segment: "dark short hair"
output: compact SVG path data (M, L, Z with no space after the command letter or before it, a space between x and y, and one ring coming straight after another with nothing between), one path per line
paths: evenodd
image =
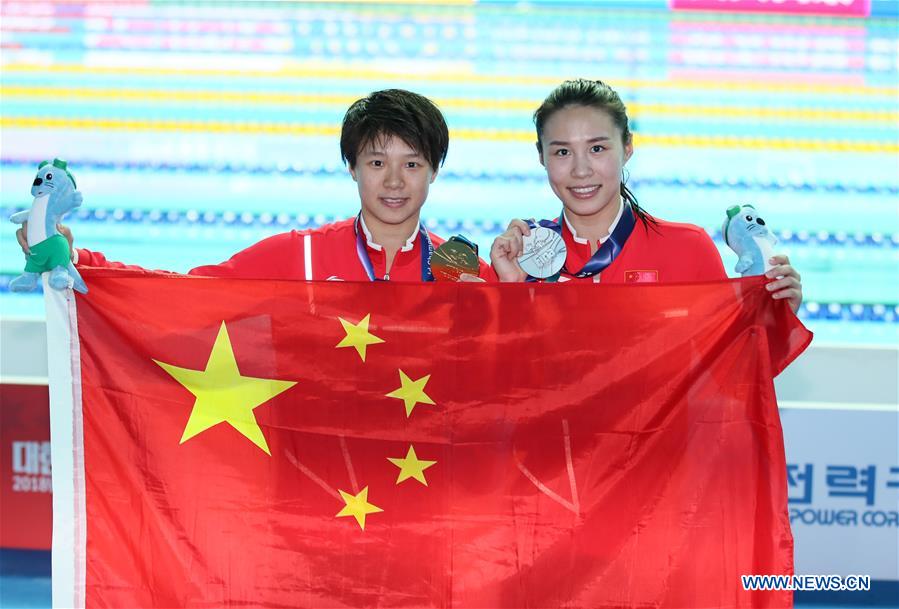
M366 147L383 138L398 137L424 157L436 172L447 156L449 138L448 129L444 118L438 107L424 96L401 89L389 89L375 92L351 104L343 119L340 143L342 160L354 169L358 153Z

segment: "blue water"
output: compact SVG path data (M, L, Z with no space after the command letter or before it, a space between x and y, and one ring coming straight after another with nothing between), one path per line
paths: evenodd
M57 156L68 160L85 197L84 214L71 220L77 244L134 264L179 271L221 259L271 233L353 215L359 208L356 190L340 160L336 134L348 102L376 89L402 86L430 96L443 108L451 131L450 152L422 214L441 233L465 232L485 250L511 217L555 217L560 205L547 186L533 146L531 113L550 89L567 76L601 77L618 89L629 108L637 149L628 167L631 186L645 208L662 218L699 224L716 237L727 268L736 260L717 235L727 206L752 202L781 239L780 247L802 273L805 301L819 310L836 307L829 317L800 312L822 341L895 345L899 332L895 308L899 303L899 90L897 86L897 16L892 3L874 0L871 19L670 12L662 0L603 2L478 3L473 6L382 6L243 4L212 12L203 3L55 5L47 16L23 15L20 3L4 7L3 146L0 156L0 209L5 215L30 204L29 188L37 161ZM0 233L0 315L39 315L35 300L10 296L4 286L21 270L22 258L10 232ZM853 313L860 306L877 307L878 315Z

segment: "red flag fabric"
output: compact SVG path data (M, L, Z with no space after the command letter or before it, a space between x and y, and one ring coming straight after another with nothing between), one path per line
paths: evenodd
M83 452L82 508L83 544L75 553L77 579L88 607L790 607L791 593L743 591L740 574L792 574L792 539L788 518L783 440L771 379L806 347L812 337L785 305L771 299L761 278L698 284L629 286L412 284L227 280L116 270L83 270L90 292L76 298L82 432L75 449Z

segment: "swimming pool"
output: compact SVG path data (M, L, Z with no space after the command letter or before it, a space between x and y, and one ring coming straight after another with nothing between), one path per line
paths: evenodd
M266 235L346 217L359 209L355 187L340 162L337 135L345 107L371 90L403 86L431 97L444 109L451 132L450 153L422 215L440 234L466 233L485 249L513 215L553 217L560 206L546 184L533 147L531 113L552 87L568 76L601 77L622 93L634 124L636 153L629 165L629 183L645 208L663 218L700 224L714 236L729 271L737 260L719 238L725 208L736 203L756 204L803 276L805 302L801 314L822 341L844 343L896 344L899 339L899 109L896 80L897 18L889 3L873 1L871 18L859 19L670 11L666 2L377 4L235 2L215 9L202 2L135 3L3 2L4 44L0 213L7 215L30 204L29 188L38 162L53 155L67 159L85 197L84 208L69 222L80 245L135 264L178 271L221 260ZM6 316L42 316L39 298L9 294L6 285L21 270L22 258L9 229L0 236L0 313Z

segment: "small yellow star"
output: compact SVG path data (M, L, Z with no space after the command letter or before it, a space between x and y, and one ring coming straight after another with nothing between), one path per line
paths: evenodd
M368 503L367 497L368 493L368 485L355 496L342 490L338 490L345 503L345 507L340 510L336 515L336 517L354 516L362 531L365 527L366 515L374 513L383 512L383 510L372 504Z
M194 395L196 399L181 439L180 444L221 422L226 422L265 452L270 455L266 440L253 413L254 409L296 384L295 382L242 376L238 368L226 326L223 321L213 345L205 370L196 370L178 367L157 360L153 360Z
M389 461L401 469L396 482L396 485L407 479L413 478L428 487L424 474L424 470L436 464L436 461L424 460L419 460L412 445L410 445L407 454L405 458L388 458Z
M402 386L385 396L404 400L407 417L408 419L417 403L434 405L435 403L424 391L425 386L431 375L427 375L413 382L402 370L398 370Z
M366 356L366 346L386 342L368 331L371 314L367 314L357 325L347 321L342 318L338 318L343 327L346 335L335 348L354 347L364 363Z

